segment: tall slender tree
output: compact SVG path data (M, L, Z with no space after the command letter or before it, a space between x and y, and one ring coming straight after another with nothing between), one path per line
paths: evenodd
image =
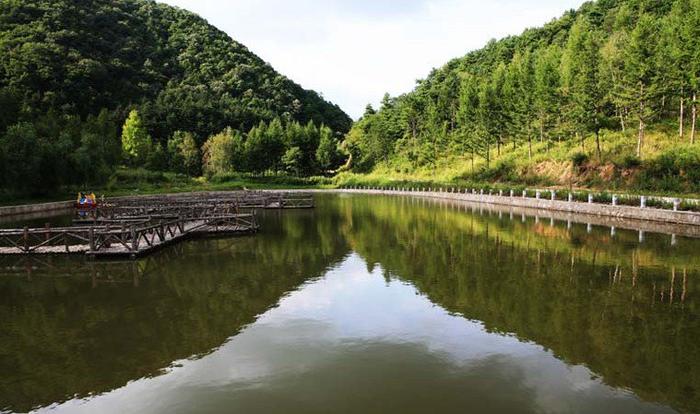
M625 76L624 80L627 98L631 104L632 111L638 121L637 157L641 157L643 148L646 128L655 115L659 105L657 101L659 96L658 71L656 58L658 42L659 29L657 20L650 15L644 14L639 19L630 36L630 40L625 51Z

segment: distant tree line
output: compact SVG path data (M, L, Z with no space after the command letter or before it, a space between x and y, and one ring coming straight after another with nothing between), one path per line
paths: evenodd
M243 132L229 127L220 132L209 137L200 148L193 133L184 131L176 131L165 146L151 139L138 112L134 110L130 114L122 129L121 144L128 165L145 166L153 170L167 170L194 176L204 173L208 177L237 172L260 174L273 174L284 173L297 176L306 176L326 173L339 166L343 159L339 149L339 143L332 130L323 124L318 126L311 120L304 126L295 121L284 124L278 117L268 123L262 121L247 132Z
M36 0L0 2L0 171L0 192L40 193L54 190L62 185L95 185L103 182L123 159L120 140L122 125L134 108L140 115L139 130L145 130L151 141L147 159L139 154L145 148L129 147L130 156L157 168L172 169L172 165L164 164L175 143L168 144L176 135L184 140L181 130L192 134L184 146L200 148L210 136L230 127L247 132L263 122L267 125L278 118L283 125L302 124L325 125L336 134L345 134L353 122L339 107L326 101L314 91L306 90L282 75L243 46L192 13L149 0ZM188 171L193 174L198 170L192 164Z
M532 141L550 144L564 140L579 140L582 146L586 137L595 137L595 152L601 156L601 131L635 129L637 139L635 156L639 157L644 153L645 133L651 124L663 122L675 122L678 129L678 142L695 143L697 136L697 103L700 90L700 0L601 0L586 3L577 11L571 11L541 28L527 30L521 35L490 42L486 47L455 60L421 80L413 92L394 98L386 95L378 112L369 105L364 115L347 136L343 146L352 156L353 168L358 171L370 171L376 164L390 161L406 168L435 165L441 157L460 154L483 157L488 165L493 153L498 155L504 145L528 145L529 157L533 156Z

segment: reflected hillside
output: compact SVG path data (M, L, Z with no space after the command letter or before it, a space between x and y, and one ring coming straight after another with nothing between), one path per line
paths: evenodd
M668 235L646 234L641 244L638 232L575 224L498 213L402 197L318 195L316 209L307 211L266 211L261 218L262 232L252 237L185 242L138 262L104 263L57 257L37 259L3 258L0 264L0 314L5 328L0 334L0 370L13 375L0 377L0 409L18 411L113 390L139 378L159 375L176 361L208 355L301 285L324 274L354 250L373 268L378 263L389 278L398 278L415 286L435 304L469 319L481 321L487 330L539 344L567 363L586 365L609 385L630 389L645 400L668 404L680 410L700 411L700 330L698 241L678 237L673 245Z
M273 213L261 218L265 231L256 236L236 239L206 240L182 244L135 263L105 264L65 258L30 260L5 257L0 265L0 317L3 321L3 329L0 333L0 372L14 374L0 376L0 410L24 411L75 397L84 397L118 388L135 379L158 375L175 361L210 353L276 303L279 299L311 278L320 276L348 253L347 245L331 229L336 225L332 214L317 222L312 212L292 212L290 220Z
M566 223L535 222L533 218L511 220L485 211L482 215L405 198L375 198L357 197L337 199L338 206L345 216L346 229L350 243L368 262L380 264L387 274L412 283L434 303L470 319L482 321L489 331L516 335L521 339L538 343L569 363L586 365L612 386L631 389L643 399L667 403L681 410L700 411L700 312L697 294L700 289L697 253L698 241L682 238L672 247L668 236L649 234L641 245L636 232L620 231L612 238L609 229L593 228L590 233L585 225L575 225L569 230Z

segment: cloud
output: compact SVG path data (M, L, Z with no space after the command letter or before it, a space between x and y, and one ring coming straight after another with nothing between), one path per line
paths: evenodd
M296 0L167 0L163 2L196 12L246 46L281 72L306 88L317 90L355 118L361 115L367 103L377 104L385 92L396 95L410 91L414 87L416 79L424 78L433 67L440 67L449 60L481 47L491 39L520 33L526 28L540 25L581 4L581 0L532 0L524 1L502 0Z

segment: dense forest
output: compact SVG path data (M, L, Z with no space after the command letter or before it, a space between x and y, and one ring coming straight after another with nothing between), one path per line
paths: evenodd
M288 170L300 173L318 172L329 166L328 156L335 162L335 151L327 151L318 164L315 160L321 136L340 136L349 130L352 120L339 108L281 75L261 59L195 14L148 0L89 0L77 2L66 0L0 1L0 178L0 187L6 193L33 193L50 191L65 185L95 185L104 182L117 165L147 166L153 170L178 164L179 156L192 157L193 152L200 152L208 138L223 131L240 131L239 135L246 139L251 132L273 140L277 158L268 165L244 165L236 169L254 171L286 165ZM272 134L280 124L285 129L273 138L270 133L260 134L261 123L273 126ZM192 161L183 169L193 174L200 173L200 162ZM248 144L249 151L266 151ZM134 142L121 143L122 134Z
M397 172L437 169L446 158L464 164L479 162L483 171L492 171L485 179L509 179L514 164L525 162L566 144L568 159L580 165L589 161L604 162L607 155L627 168L637 167L644 161L648 149L659 150L645 140L652 129L663 129L665 136L673 138L672 150L656 161L657 174L677 175L692 174L700 168L700 153L693 145L697 140L697 102L700 89L700 0L599 0L589 2L540 28L526 30L522 35L489 42L485 47L432 71L426 79L417 81L415 91L396 97L385 96L378 111L368 105L365 115L356 123L344 142L344 147L352 156L352 167L355 172L370 172L380 167ZM614 135L624 137L629 144L617 154L606 153L602 137ZM506 151L519 154L507 163L498 161Z

